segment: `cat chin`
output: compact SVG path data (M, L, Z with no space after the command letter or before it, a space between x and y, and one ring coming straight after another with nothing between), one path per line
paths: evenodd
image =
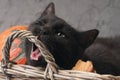
M40 58L40 59L36 61L37 60L31 60L28 62L28 66L29 65L37 67L41 67L45 68L47 64L47 63L43 57Z

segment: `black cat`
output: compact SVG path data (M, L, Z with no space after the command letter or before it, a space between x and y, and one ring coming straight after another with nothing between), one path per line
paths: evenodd
M89 60L93 61L94 67L98 73L104 74L107 73L113 74L118 76L120 69L118 65L120 65L117 61L113 61L119 59L120 62L119 56L120 56L120 55L117 56L116 56L117 58L114 57L115 55L116 54L109 55L110 53L109 52L111 51L104 53L104 48L105 50L104 45L107 44L107 40L105 43L103 38L102 40L101 38L102 42L101 42L98 40L95 41L95 44L90 47L89 46L93 43L97 36L99 32L99 31L95 29L83 32L80 32L74 29L62 19L58 17L55 15L55 11L54 4L52 3L50 3L37 20L31 24L30 25L28 29L30 31L36 36L38 36L38 39L42 41L53 55L58 66L64 69L70 69L74 66L78 59ZM26 41L26 50L27 64L34 66L40 66L45 67L46 65L46 63L44 59L40 54L40 52L36 46L32 43L27 40ZM107 47L111 47L109 44ZM109 56L111 57L109 60ZM99 47L103 46L102 47L102 48ZM98 48L100 49L95 49ZM85 51L86 49L86 53ZM103 52L101 52L102 50ZM115 59L111 59L113 58ZM115 65L117 66L114 66Z

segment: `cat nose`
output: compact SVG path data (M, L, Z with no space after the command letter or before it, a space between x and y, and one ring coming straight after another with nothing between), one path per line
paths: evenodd
M44 35L48 35L49 33L49 32L45 30L40 32L42 33L40 34Z
M49 30L47 29L42 29L40 32L41 35L48 35L49 34Z

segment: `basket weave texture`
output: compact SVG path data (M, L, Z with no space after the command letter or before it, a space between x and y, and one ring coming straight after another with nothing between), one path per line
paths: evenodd
M55 64L55 60L52 55L49 51L41 41L37 39L37 37L33 35L30 31L21 30L19 31L15 31L10 35L6 41L6 42L3 48L3 58L1 63L0 72L0 80L5 80L7 78L9 80L43 80L41 79L50 80L48 79L53 80L120 80L120 76L106 75L101 75L96 73L86 72L79 71L73 70L60 70L56 63ZM39 49L42 53L41 53L45 60L46 60L47 64L46 68L45 69L41 67L34 67L27 65L14 64L9 60L10 56L10 54L9 53L12 42L15 38L26 38L30 41L34 43Z

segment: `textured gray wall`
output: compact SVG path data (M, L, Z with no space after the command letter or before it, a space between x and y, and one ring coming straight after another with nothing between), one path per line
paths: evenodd
M96 28L100 30L100 36L107 37L105 36L109 36L120 35L120 0L0 0L0 32L1 32L9 27L13 26L14 25L29 25L29 23L33 21L38 17L40 16L40 14L47 5L51 1L55 3L56 9L56 14L60 17L64 19L75 28L79 30L87 30L91 29Z

